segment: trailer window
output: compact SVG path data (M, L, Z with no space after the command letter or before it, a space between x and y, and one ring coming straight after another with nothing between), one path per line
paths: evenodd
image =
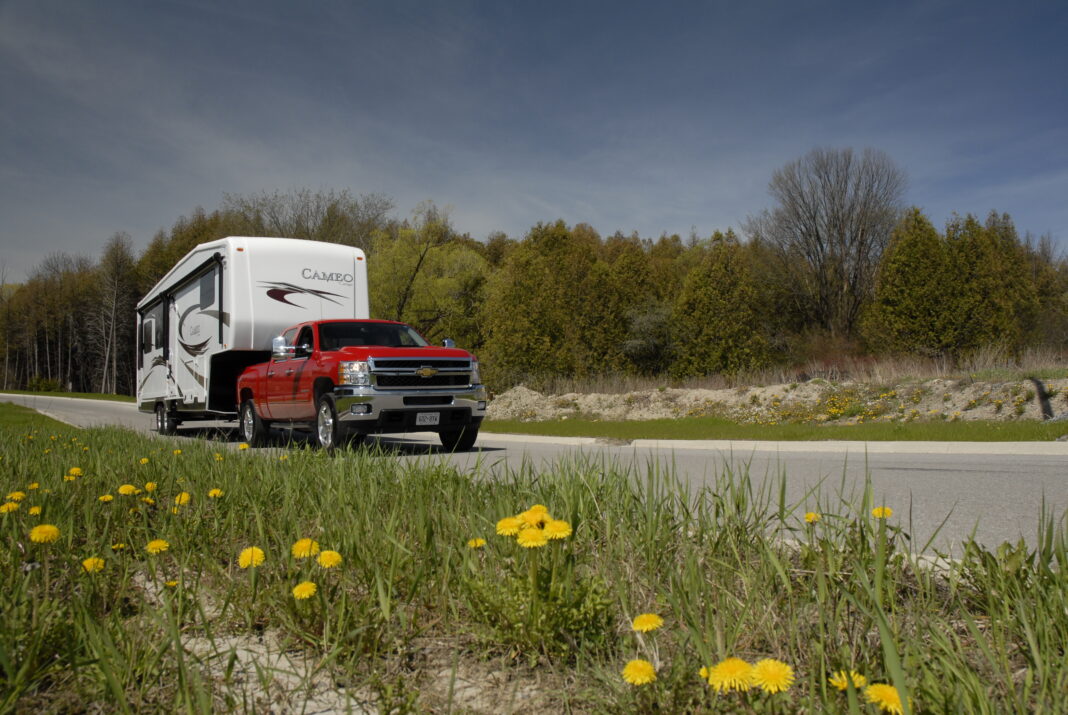
M210 271L199 278L199 300L200 308L206 308L212 306L215 302L216 271Z
M142 322L142 352L146 354L155 350L162 346L163 340L163 302L157 304L145 313Z

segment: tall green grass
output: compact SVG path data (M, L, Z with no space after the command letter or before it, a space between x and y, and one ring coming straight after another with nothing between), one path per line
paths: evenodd
M803 503L787 503L783 481L758 487L744 471L723 471L712 486L696 492L656 464L632 470L608 461L575 457L545 469L461 472L439 457L410 460L375 451L243 450L221 443L153 439L117 429L76 430L25 418L26 411L0 405L0 478L4 494L24 493L16 509L0 514L0 710L101 710L121 712L265 711L273 705L297 708L326 689L354 709L362 701L386 711L564 709L593 712L875 712L859 691L838 692L827 680L838 669L856 669L873 682L892 683L922 712L1026 712L1058 710L1068 686L1064 661L1068 624L1064 519L1047 512L1033 542L990 549L967 543L962 560L934 569L910 552L900 513L876 520L870 489L810 494ZM796 681L785 693L713 692L697 671L729 657L778 659L792 666ZM572 536L529 550L496 533L498 522L536 504L571 524ZM292 555L291 546L302 537L339 552L345 561L331 570ZM625 662L636 657L656 664L656 682L634 687L620 677ZM245 649L260 642L287 656L288 678L280 675L265 652L250 665ZM630 629L631 618L646 611L664 616L664 628L639 636ZM262 547L266 561L254 570L237 566L241 550ZM459 686L458 672L490 672L479 693ZM45 522L61 532L54 543L32 543L29 530ZM317 584L315 596L297 601L292 588L305 580ZM86 573L81 562L90 556L105 559L103 571ZM169 549L149 555L145 545L160 538ZM481 549L467 546L473 537L487 540ZM124 483L142 492L121 496ZM172 512L183 491L190 500Z

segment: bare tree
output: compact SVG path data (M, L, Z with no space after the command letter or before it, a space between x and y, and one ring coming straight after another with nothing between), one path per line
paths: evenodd
M275 192L246 196L225 194L223 210L231 215L238 224L237 228L246 235L290 237L349 245L369 250L372 234L386 225L393 203L389 198L378 194L362 195L355 198L348 190L332 191L301 189L287 193Z
M850 149L816 149L776 171L768 186L777 206L748 221L745 228L753 239L767 243L777 264L774 268L800 313L832 335L847 338L853 336L862 307L871 294L875 273L893 228L902 214L906 176L884 152L866 148L859 157Z

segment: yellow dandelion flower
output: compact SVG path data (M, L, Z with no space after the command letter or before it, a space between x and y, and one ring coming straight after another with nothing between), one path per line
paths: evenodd
M134 515L139 514L140 510L136 507L131 507L128 511L129 514Z
M551 518L546 509L540 505L534 505L542 509L538 510L533 507L516 516L522 521L522 528L542 528L546 522L550 520Z
M113 543L111 547L113 551L120 551L126 549L126 544L119 542L117 543Z
M17 502L6 502L0 506L0 513L10 513L15 511L20 508L20 504Z
M869 703L875 704L884 712L892 713L894 715L903 715L904 711L900 694L894 686L888 684L876 683L866 687L864 693L866 701Z
M149 481L144 486L144 491L149 493L154 492L157 488L157 483Z
M311 557L319 553L320 549L320 545L315 540L308 538L302 538L293 544L291 551L293 557L297 559L302 559Z
M279 461L287 461L288 459L288 455L283 455L279 456Z
M108 503L114 500L113 495L109 494L104 494L98 497L98 501L104 503Z
M472 538L467 541L467 546L472 549L479 549L484 547L487 543L484 538Z
M829 684L841 691L847 690L849 686L849 681L852 681L853 687L858 690L864 688L867 684L867 678L863 675L854 670L847 671L843 670L839 670L827 679Z
M877 519L886 519L892 516L893 510L889 507L884 506L880 506L872 509L872 516Z
M747 662L737 657L729 657L707 670L707 681L717 693L724 693L734 691L748 691L752 685L752 674L753 666Z
M5 497L10 501L19 502L26 498L26 494L21 491L15 491L10 493Z
M819 513L810 511L805 513L804 517L805 521L810 524L815 523L820 521L822 517Z
M175 497L174 501L175 505L181 506L189 503L191 499L191 495L187 492L181 492Z
M656 681L656 671L653 665L649 661L640 659L634 659L627 663L622 672L623 679L628 683L637 686L645 685Z
M503 536L515 536L520 530L522 523L520 519L514 516L512 517L506 517L498 521L496 525L496 534Z
M177 580L169 580L164 583L164 585L168 588L169 588L173 589L177 587L179 583Z
M656 630L662 627L664 623L663 618L656 614L650 613L643 613L634 618L632 622L632 630L639 632L648 632Z
M146 457L142 457L139 461L140 465L145 465L149 464L150 460Z
M77 478L76 476L67 474L69 475L64 475L64 477L63 478L65 482L72 482L76 480Z
M794 672L791 666L779 660L767 658L761 660L754 664L752 672L752 682L768 693L784 692L790 688L794 681Z
M224 493L222 489L214 488L208 491L207 497L214 499L221 498Z
M551 519L545 523L544 528L545 534L547 538L555 540L564 539L568 537L572 534L572 529L569 523L564 520Z
M166 540L160 539L156 539L149 542L146 546L147 552L151 554L159 554L169 550L169 544Z
M517 536L517 543L524 548L536 548L545 546L548 542L548 538L543 529L539 528L530 527L521 530Z
M149 497L145 496L147 497L142 497L141 501L147 505L152 506L154 506L156 502L153 498Z
M182 454L182 450L180 449L175 449L171 452L174 456L178 456Z
M132 484L122 484L117 490L120 495L127 496L135 495L141 492L140 490Z
M94 557L90 557L82 560L82 567L86 573L92 573L102 571L105 565L103 558Z
M215 452L214 456L214 460L219 462L224 461L224 457L220 454Z
M30 484L29 484L27 488L29 490L36 490L40 487L38 482L34 482Z
M247 443L241 443L237 446L239 450L248 450L251 446Z
M34 516L40 515L42 512L42 506L32 506L29 510L29 515Z
M300 600L304 600L314 596L317 591L317 587L315 583L308 581L306 581L299 584L293 588L292 593L295 599Z
M262 549L254 546L246 548L239 553L238 564L240 568L245 569L252 567L256 567L262 564L265 559L265 555Z
M84 473L82 469L78 467L73 467L69 469L68 474L72 476L77 477L83 476Z
M527 511L533 513L548 514L548 508L541 504L535 504L530 507Z
M332 550L324 550L319 554L317 559L318 563L322 568L327 569L334 568L338 566L342 563L343 559L339 552Z
M60 537L60 531L56 526L49 524L41 524L32 528L29 533L30 540L35 543L53 543Z

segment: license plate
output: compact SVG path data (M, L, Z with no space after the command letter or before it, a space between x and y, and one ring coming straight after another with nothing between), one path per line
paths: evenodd
M419 426L434 426L439 425L440 413L434 412L429 412L425 413L417 413L415 425Z

